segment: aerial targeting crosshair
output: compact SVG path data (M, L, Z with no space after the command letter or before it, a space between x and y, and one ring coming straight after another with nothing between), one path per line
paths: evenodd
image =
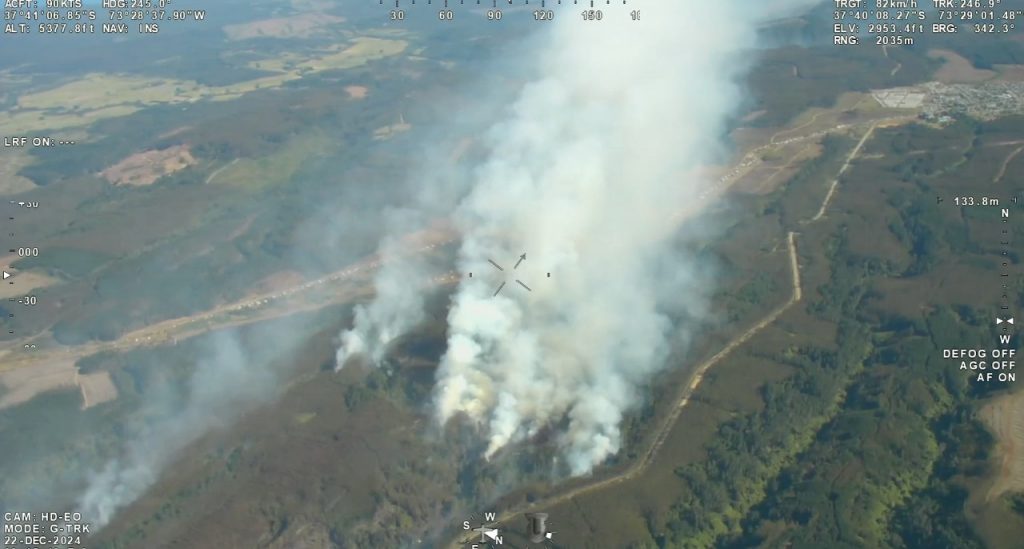
M511 269L508 271L500 264L491 258L487 258L487 262L500 273L503 273L504 277L498 284L493 294L495 298L505 287L510 282L509 275L512 275L510 280L528 292L533 292L532 288L522 280L516 276L515 272L523 262L527 260L527 255L524 251L517 259ZM472 279L475 273L469 272L468 275ZM546 276L550 278L551 274L549 271Z

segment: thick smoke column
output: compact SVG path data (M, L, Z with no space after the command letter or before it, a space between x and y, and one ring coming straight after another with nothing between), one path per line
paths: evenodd
M354 328L341 334L341 345L336 354L337 369L343 366L350 356L364 354L376 365L383 359L388 343L424 319L422 288L410 283L409 271L423 272L427 268L417 255L405 253L402 243L389 237L381 245L381 256L388 258L389 262L386 268L382 268L374 278L376 291L388 298L376 300L367 305L360 305L355 308Z
M550 425L564 426L559 439L570 474L585 474L621 448L620 423L624 413L639 400L639 389L664 365L670 343L687 338L687 327L671 319L700 316L708 288L697 264L676 250L678 219L712 183L695 174L721 151L725 123L742 98L737 82L753 44L757 24L767 17L783 16L779 9L813 2L669 1L645 2L641 21L632 21L621 12L592 23L562 12L537 56L537 79L526 85L512 106L491 108L502 117L482 139L488 157L470 170L472 186L455 208L453 218L463 238L458 258L460 272L487 272L487 258L507 265L527 251L532 292L509 290L494 296L495 278L464 278L451 300L447 349L437 373L434 410L440 424L462 413L478 424L488 439L487 456ZM379 359L382 348L422 313L406 290L393 292L384 283L374 303L358 314L354 330L343 335L339 358L363 351ZM394 264L383 267L381 281L392 281Z

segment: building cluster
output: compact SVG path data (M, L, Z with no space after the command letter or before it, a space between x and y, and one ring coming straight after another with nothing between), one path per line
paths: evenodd
M872 91L873 97L883 106L889 108L920 109L923 120L945 124L960 116L966 115L981 120L989 120L1005 116L1024 113L1024 82L993 81L971 84L948 84L936 82L930 82L915 86Z
M965 114L977 119L988 120L1010 115L1024 113L1024 82L993 81L975 84L945 84L930 82L922 86L927 94L923 104L923 116L927 119L938 120L944 117L953 117Z

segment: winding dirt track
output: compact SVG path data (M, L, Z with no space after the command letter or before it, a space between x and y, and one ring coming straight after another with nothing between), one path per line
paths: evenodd
M1024 150L1024 146L1017 148L1007 155L1007 156L1003 161L997 174L992 181L995 183L1001 181L1005 174L1008 166L1012 160Z
M838 186L840 177L844 174L858 154L865 143L873 133L878 124L876 123L871 125L847 157L836 176L833 180L817 214L809 221L818 221L825 213L833 195Z

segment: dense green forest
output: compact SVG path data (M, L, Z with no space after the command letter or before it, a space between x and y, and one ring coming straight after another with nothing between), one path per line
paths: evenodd
M995 277L989 255L995 253L984 227L997 221L997 210L961 210L935 200L937 195L963 191L962 180L985 177L991 146L1008 134L1005 121L989 123L962 121L944 130L920 126L879 131L868 148L877 160L864 161L844 177L832 220L814 228L822 233L802 240L801 263L827 262L829 276L816 287L804 288L804 308L811 318L838 326L834 344L792 346L781 352L754 349L751 354L792 368L792 375L761 387L762 409L752 413L736 414L719 425L716 436L705 446L707 458L678 467L675 473L684 486L670 513L651 524L651 537L659 547L986 547L964 512L971 484L987 475L994 440L975 414L983 399L1012 387L1006 383L980 382L942 357L942 347L987 348L994 344L989 322L996 309L989 292L977 291L972 299L951 298L938 291L909 314L890 284L911 281L926 287L952 270L970 266L982 279ZM826 170L849 145L847 140L826 141L824 154L793 177L786 188L766 200L765 214L779 214L781 225L812 233L798 217L809 209L800 195L827 184ZM931 151L908 163L896 150ZM870 214L850 208L866 198L876 205ZM1016 496L1016 513L1023 519L1021 496Z

